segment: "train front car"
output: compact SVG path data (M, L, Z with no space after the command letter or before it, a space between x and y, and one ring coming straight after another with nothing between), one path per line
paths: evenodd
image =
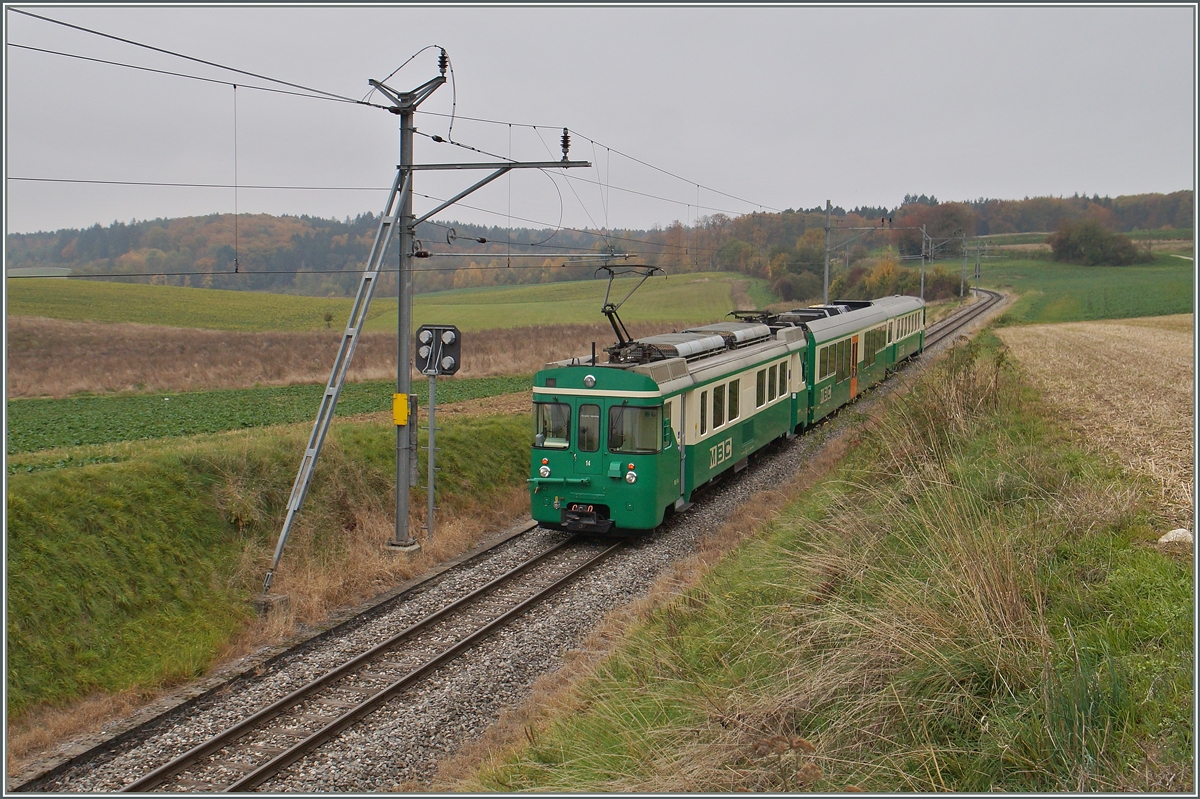
M666 508L680 497L680 454L670 415L657 382L647 375L604 364L551 366L535 375L530 487L532 517L543 526L572 532L609 533L653 529L661 523Z

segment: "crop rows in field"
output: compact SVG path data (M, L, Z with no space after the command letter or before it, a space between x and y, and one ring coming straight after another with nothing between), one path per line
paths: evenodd
M112 397L79 397L63 399L8 400L7 404L8 426L6 447L8 455L56 448L158 438L179 437L314 420L324 389L324 385L297 385L284 387ZM493 377L472 379L445 379L438 384L438 404L449 403L529 390L530 377ZM341 393L336 412L339 417L391 410L394 383L389 380L347 384ZM425 381L414 381L413 391L421 405L427 404L428 390Z
M1192 301L1194 274L1191 262L1162 255L1154 264L1121 267L1071 265L1042 260L1008 260L982 265L983 284L1021 295L1019 300L1005 315L1006 321L1021 323L1045 323L1157 316L1193 312Z

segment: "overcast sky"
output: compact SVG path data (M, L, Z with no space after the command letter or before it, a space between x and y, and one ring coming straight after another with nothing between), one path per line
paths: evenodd
M548 173L531 170L498 181L438 217L505 226L652 227L712 214L834 205L898 205L906 193L931 194L942 200L1083 194L1115 195L1192 189L1195 173L1196 21L1193 7L940 8L320 7L54 7L6 4L5 104L6 224L10 233L235 211L234 189L33 182L13 178L234 184L236 98L237 209L242 213L303 214L338 218L381 209L398 160L397 116L370 107L256 91L249 86L284 87L14 13L15 8L241 70L356 99L428 44L447 48L455 78L422 104L417 129L447 138L452 101L457 100L453 140L517 160L559 160L561 127L572 130L571 158L593 161L593 168ZM400 91L437 76L436 50L427 50L387 82ZM444 198L469 185L476 175L419 173L416 192ZM416 162L484 161L480 154L417 137ZM233 87L16 48L16 44L240 84ZM380 187L371 191L272 190L253 186ZM418 196L418 212L434 204Z

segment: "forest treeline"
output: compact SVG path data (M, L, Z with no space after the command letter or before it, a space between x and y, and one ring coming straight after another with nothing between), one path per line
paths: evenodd
M75 274L107 275L141 282L325 296L346 296L355 293L378 228L379 218L369 212L339 221L306 216L228 215L149 220L6 236L7 268L67 267ZM812 297L812 281L823 271L825 210L813 208L730 217L722 214L699 218L694 225L673 224L648 230L586 231L424 224L417 230L422 250L431 254L415 262L417 291L591 278L598 262L594 258L571 260L603 253L634 255L617 263L657 265L671 272L734 271L770 279L786 298ZM1054 231L1064 222L1091 220L1115 232L1191 227L1194 201L1192 191L1115 197L1084 196L942 202L927 195L907 195L898 207L832 208L831 213L836 263L860 275L877 264L854 266L882 247L889 247L898 261L921 252L921 225L934 239ZM395 246L377 291L395 295ZM943 252L950 257L959 252L952 240Z

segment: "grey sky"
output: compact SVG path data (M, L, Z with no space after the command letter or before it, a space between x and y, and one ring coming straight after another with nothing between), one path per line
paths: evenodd
M314 7L16 7L218 63L356 98L427 44L445 46L453 64L459 115L547 127L536 131L506 126L456 121L454 140L522 160L558 160L560 127L572 129L572 158L594 160L595 169L570 171L576 181L532 171L502 180L464 202L496 213L456 206L439 217L494 224L580 226L651 227L710 213L823 205L898 204L906 192L931 193L944 200L1052 195L1166 192L1193 187L1195 168L1195 11L1193 7L940 8ZM233 88L16 49L19 44L259 86L259 81L22 16L6 6L6 226L11 233L234 210L234 190L103 186L15 181L14 177L227 184L234 180ZM381 110L241 89L236 91L238 184L388 187L397 161L397 118ZM386 192L242 190L237 194L239 211L342 217L380 209ZM430 50L388 82L400 91L436 76L436 54ZM478 154L417 137L417 161L480 161ZM470 180L420 175L418 193L447 197ZM447 84L421 110L449 114L453 92ZM447 117L419 115L419 130L447 136ZM620 151L685 178L676 180L604 149Z

